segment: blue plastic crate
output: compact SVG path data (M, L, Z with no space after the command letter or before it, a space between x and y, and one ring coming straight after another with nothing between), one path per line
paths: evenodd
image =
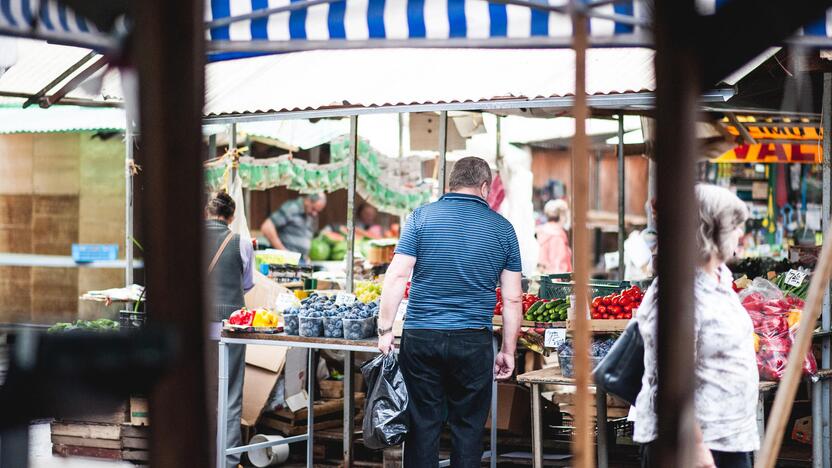
M86 263L98 261L107 261L116 260L118 257L118 244L72 244L72 258L77 263Z

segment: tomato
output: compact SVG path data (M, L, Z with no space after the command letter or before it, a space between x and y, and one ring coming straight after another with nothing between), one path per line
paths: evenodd
M600 304L601 306L602 299L601 297L597 297L592 300L591 305L593 308L597 308Z
M601 301L604 306L608 306L611 305L612 302L610 297L608 296L602 298L602 301Z
M598 313L602 315L607 313L608 307L604 305L602 305L597 308Z
M621 313L622 312L622 308L619 306L612 306L608 308L608 312L612 315L617 315Z
M609 319L609 315L605 313L601 315L601 319Z
M622 306L626 306L632 303L633 301L631 297L629 296L624 296L621 300L621 304Z

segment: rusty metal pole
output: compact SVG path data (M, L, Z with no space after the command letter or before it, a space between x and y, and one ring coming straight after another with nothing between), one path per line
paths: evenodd
M575 461L574 466L580 468L594 468L595 460L593 451L589 388L591 368L589 358L590 334L587 316L588 306L589 254L589 235L587 227L587 218L589 191L589 157L586 124L588 113L586 93L586 51L588 44L588 19L573 1L572 6L573 38L573 46L575 53L575 103L573 111L575 127L571 161L572 167L572 185L574 262L575 328L573 332L575 356L576 404L575 425L576 430L573 445Z
M209 467L211 455L206 397L203 274L208 265L203 265L202 172L203 155L201 125L204 91L205 32L202 0L167 1L163 0L135 1L135 34L132 61L138 68L140 100L140 130L143 137L139 152L145 177L153 183L153 189L139 191L142 201L147 297L150 323L176 332L178 351L171 370L150 393L150 416L153 422L150 443L150 465L156 468L194 466Z
M697 150L695 132L700 71L697 51L689 38L695 37L696 14L694 0L681 0L674 2L655 2L655 38L656 48L655 65L657 89L656 134L658 236L658 276L663 286L658 292L658 399L657 403L658 439L653 459L654 467L691 467L695 418L693 403L694 376L693 371L694 275L699 259L695 248L677 248L695 245L695 235L698 218L694 190L696 175L695 157Z

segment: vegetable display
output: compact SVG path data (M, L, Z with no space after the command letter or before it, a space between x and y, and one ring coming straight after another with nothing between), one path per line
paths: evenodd
M531 294L524 293L522 296L522 311L525 316L527 312L533 305L542 300L535 295ZM502 315L503 311L503 307L501 289L498 287L496 290L496 303L494 313L494 315Z
M57 332L80 331L92 331L96 332L107 331L115 331L119 329L119 325L118 322L104 318L90 321L86 320L78 320L74 323L64 322L60 322L55 324L47 330L50 333Z
M805 300L808 294L809 282L808 278L804 279L799 286L794 286L786 283L786 273L781 273L772 280L772 283L782 290L784 294L796 297L800 299Z
M773 283L762 278L756 278L751 285L740 293L741 303L748 313L754 328L753 338L760 378L764 380L779 381L785 373L788 355L792 345L804 304L804 301L796 297L787 296ZM805 374L814 375L817 371L817 364L813 354L810 350L804 359L803 368Z
M549 322L566 321L570 304L568 299L554 299L552 300L539 300L529 307L524 315L524 319L528 321L541 322Z
M631 319L634 311L638 309L645 294L637 286L633 286L618 293L601 297L597 297L592 300L590 308L590 315L591 319Z

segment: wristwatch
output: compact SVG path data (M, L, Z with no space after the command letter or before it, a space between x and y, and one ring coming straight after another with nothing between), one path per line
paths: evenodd
M388 333L392 332L393 328L391 325L389 328L384 328L378 327L377 329L377 333L380 338Z

